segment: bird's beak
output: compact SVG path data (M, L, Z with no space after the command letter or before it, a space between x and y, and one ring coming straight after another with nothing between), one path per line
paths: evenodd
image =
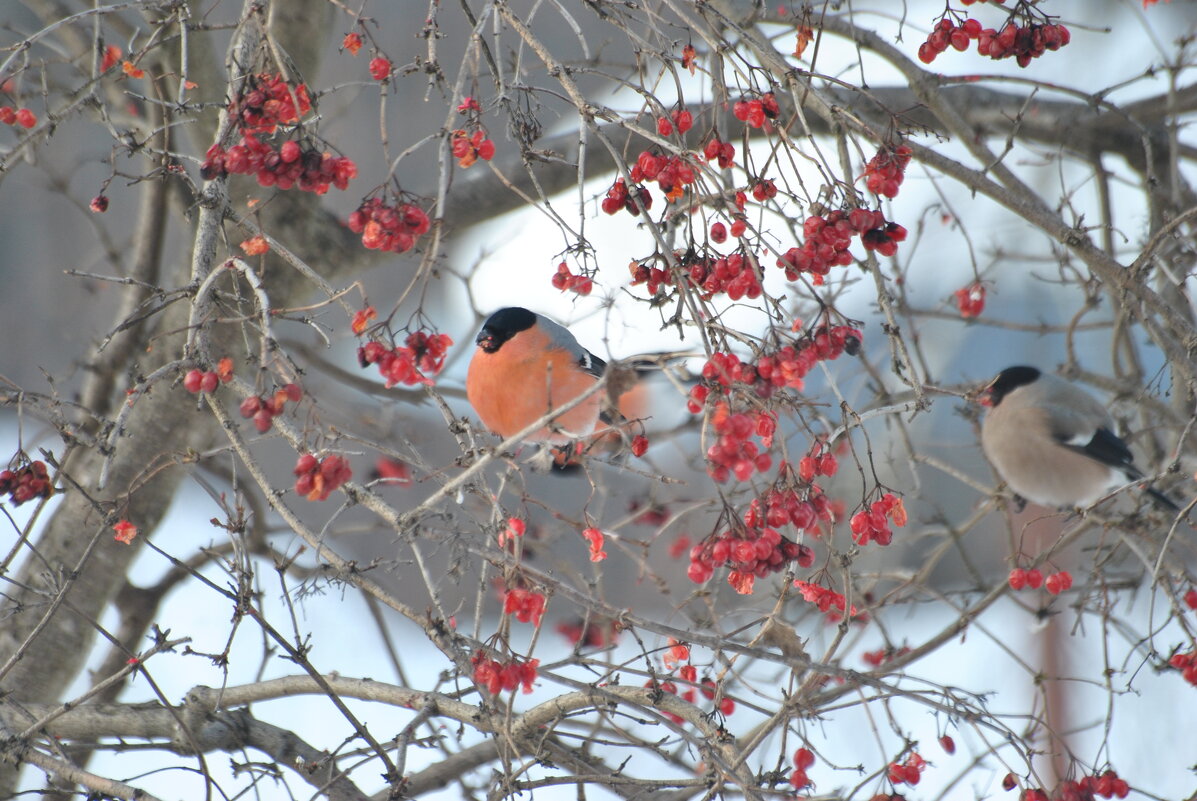
M975 391L971 399L982 406L989 407L993 407L993 397L992 392L993 382Z
M475 343L485 351L489 353L495 351L495 342L494 337L489 331L483 330L476 336Z

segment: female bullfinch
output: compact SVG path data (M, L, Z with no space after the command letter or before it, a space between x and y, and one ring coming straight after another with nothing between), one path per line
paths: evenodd
M553 410L564 406L592 388L606 370L606 363L580 345L568 330L545 317L520 307L509 307L498 310L487 319L476 338L477 348L469 365L466 382L467 397L475 411L488 428L505 439L517 434ZM527 437L528 441L562 444L592 434L598 421L605 397L603 391L595 391L579 404L555 417L551 423Z
M989 408L982 425L981 439L984 453L1010 488L1023 498L1048 507L1088 507L1114 488L1144 476L1132 463L1132 455L1125 442L1113 433L1114 424L1105 407L1087 392L1062 379L1028 366L1013 366L1002 371L980 391L979 402ZM1146 491L1158 502L1174 511L1179 508L1163 495L1148 487Z

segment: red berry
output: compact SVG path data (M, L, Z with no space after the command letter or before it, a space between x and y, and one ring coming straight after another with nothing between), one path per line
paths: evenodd
M1057 595L1061 592L1068 590L1072 585L1072 578L1070 573L1066 571L1061 571L1047 577L1045 583L1045 588L1051 595Z
M255 427L260 433L264 433L272 427L273 415L269 410L263 407L258 410L253 416L253 420Z
M634 456L641 457L647 451L649 444L648 438L642 435L638 435L633 438L631 445L631 451Z
M244 399L239 406L239 412L243 418L249 419L255 415L261 407L261 399L256 396L251 396Z
M182 383L187 391L194 393L200 393L204 377L204 373L198 369L191 369L185 376Z
M1016 591L1022 590L1027 585L1027 571L1022 568L1015 568L1010 571L1008 579L1008 583L1011 588Z
M368 66L371 76L377 81L384 81L390 74L392 66L391 62L386 58L379 56L371 60Z
M951 755L955 753L956 747L953 738L949 735L945 734L939 738L940 745L947 754Z

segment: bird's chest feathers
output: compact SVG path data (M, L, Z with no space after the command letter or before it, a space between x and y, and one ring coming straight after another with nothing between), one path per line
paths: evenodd
M593 386L596 378L579 369L572 354L559 348L540 351L505 347L495 353L486 355L477 378L477 393L489 396L496 420L483 420L495 430L506 435L521 430L535 420L577 398ZM575 434L588 432L597 417L599 398L597 392L592 397L562 415L557 422Z

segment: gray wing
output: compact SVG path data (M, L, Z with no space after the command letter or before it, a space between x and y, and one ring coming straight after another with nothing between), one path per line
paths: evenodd
M542 315L538 315L540 325L555 345L574 355L582 369L594 376L601 377L606 368L606 362L583 347L566 328Z

